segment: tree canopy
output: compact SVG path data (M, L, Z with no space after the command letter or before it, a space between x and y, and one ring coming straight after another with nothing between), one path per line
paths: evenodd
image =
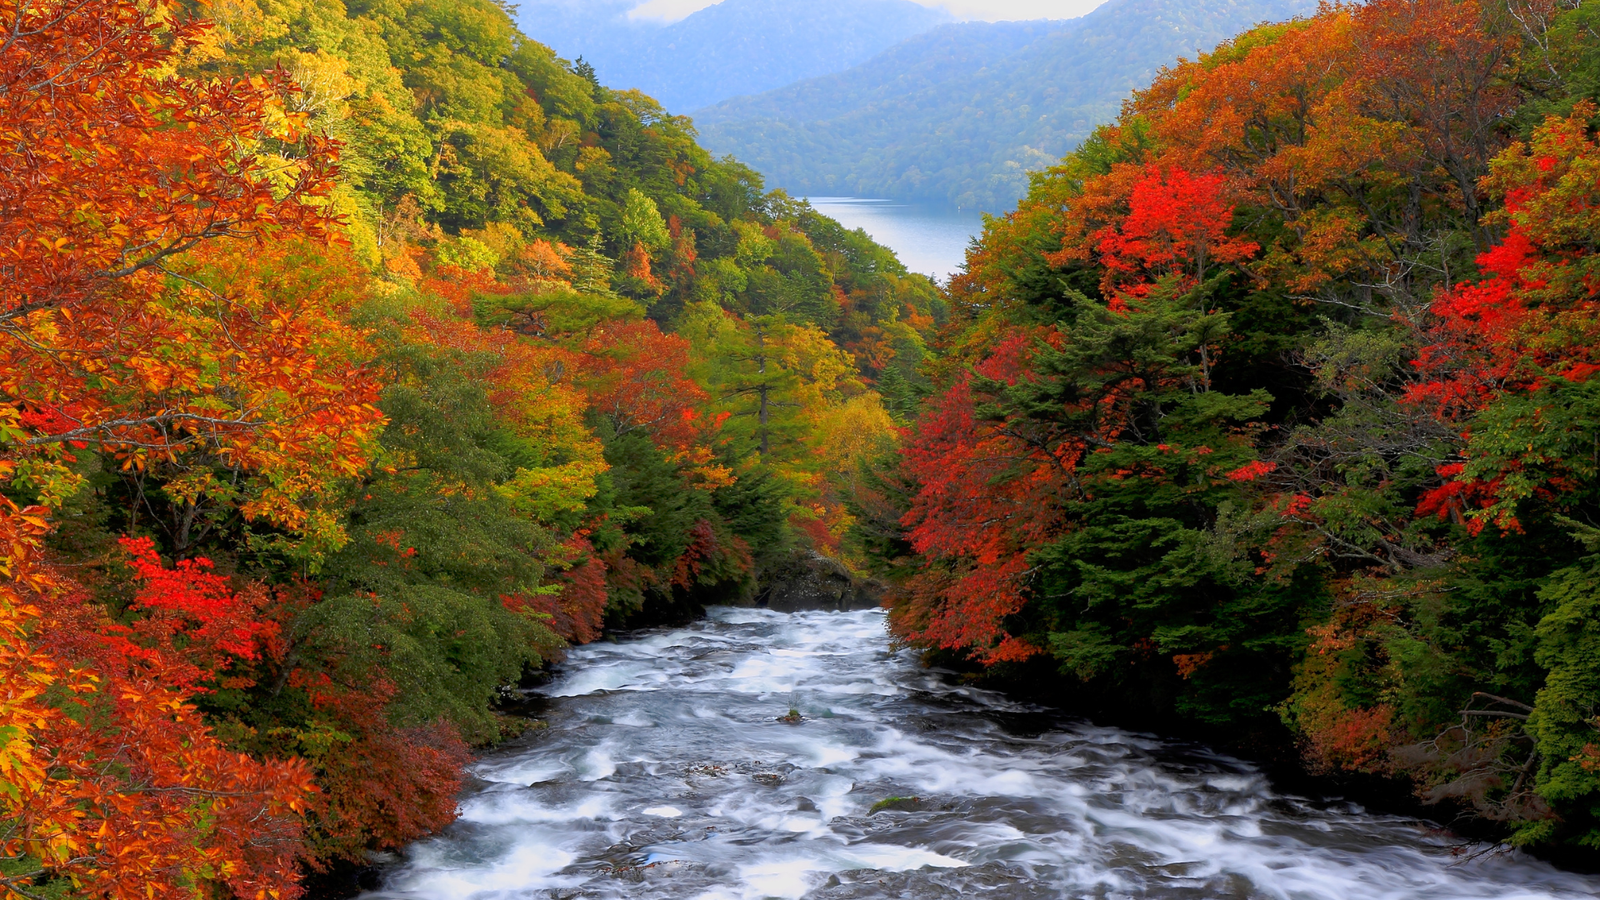
M0 897L300 896L303 875L418 839L452 821L469 749L513 734L526 723L501 711L505 690L606 628L675 619L714 601L750 597L764 570L803 546L843 553L851 472L818 436L848 426L862 442L896 439L871 385L888 370L915 379L946 305L937 289L884 251L701 149L687 123L637 92L611 90L517 31L503 6L487 0L0 3L0 140L19 151L0 166L0 791ZM745 425L749 334L773 334L772 433Z
M904 585L894 611L895 630L909 642L1006 674L1053 672L1062 700L1085 710L1260 747L1298 747L1314 772L1381 777L1522 846L1577 855L1600 845L1600 697L1593 678L1593 450L1595 125L1593 9L1562 3L1374 0L1248 31L1200 58L1168 67L1064 162L1037 176L1016 212L992 220L951 289L952 324L935 344L934 384L905 440L903 460L879 459L855 534Z

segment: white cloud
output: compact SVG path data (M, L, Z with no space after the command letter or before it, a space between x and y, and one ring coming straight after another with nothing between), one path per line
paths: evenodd
M679 20L698 10L715 4L719 0L648 0L630 11L629 17L635 19L657 20L668 22Z
M913 0L925 6L945 8L959 19L994 21L1050 18L1063 19L1084 15L1100 5L1105 0ZM698 10L712 5L720 0L644 0L628 14L631 18L669 22L681 19Z

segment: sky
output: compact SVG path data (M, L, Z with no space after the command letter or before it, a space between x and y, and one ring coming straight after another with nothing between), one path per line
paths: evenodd
M991 21L1051 18L1060 19L1073 18L1086 14L1101 4L1102 0L913 0L925 6L944 8L960 19L975 19ZM720 0L645 0L629 14L634 18L673 22L701 9L713 5Z

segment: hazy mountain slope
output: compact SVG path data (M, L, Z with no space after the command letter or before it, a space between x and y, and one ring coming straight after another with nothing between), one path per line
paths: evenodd
M625 11L636 3L619 0L533 0L519 5L518 19L525 31L569 58L583 57L596 68L602 83L641 89L677 114L737 96L755 94L852 67L903 41L948 20L948 14L904 0L726 0L669 25L628 20Z
M856 68L756 96L727 101L694 114L704 144L715 152L732 154L763 172L772 183L802 194L842 194L944 202L996 211L1009 207L1026 190L1026 172L1047 166L1075 147L1096 126L1114 117L1123 98L1165 64L1205 49L1258 22L1292 17L1315 9L1309 0L1113 0L1090 14L1068 22L952 24L915 37Z
M638 33L661 30L660 24L631 22L626 16L627 11L638 5L639 0L524 0L515 5L513 16L520 30L569 59L588 53L592 47L632 40Z

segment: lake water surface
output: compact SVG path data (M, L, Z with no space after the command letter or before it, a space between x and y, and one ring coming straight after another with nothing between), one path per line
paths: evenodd
M461 820L441 835L413 846L370 900L1174 900L1576 900L1595 897L1600 882L1515 855L1455 856L1450 839L1425 822L1281 793L1252 765L1196 747L1073 720L950 680L889 643L883 611L783 614L763 610L713 609L703 623L575 649L554 682L541 690L548 727L511 743L477 764L478 787L464 800Z
M839 197L810 197L809 201L814 208L851 229L862 228L876 241L893 250L910 271L930 275L942 282L962 267L969 241L982 232L982 215L976 210L962 210L951 207L915 205L886 200Z

